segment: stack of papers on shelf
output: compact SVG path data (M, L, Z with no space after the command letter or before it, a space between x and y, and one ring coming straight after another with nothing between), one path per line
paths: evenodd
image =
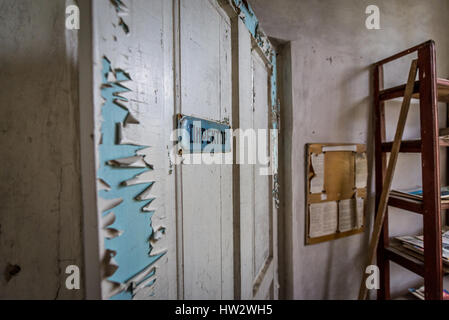
M418 288L419 289L409 288L409 292L415 296L416 297L422 300L425 300L424 289L425 291L424 286L420 286L422 287ZM447 290L443 289L443 300L449 300L449 293Z
M423 193L422 187L413 187L415 188L407 189L390 190L390 195L394 197L401 197L410 199L415 200L422 201ZM443 203L449 203L449 186L444 186L446 187L441 187L441 199Z
M424 252L424 247L423 236L421 235L419 236L404 236L396 237L395 239L399 240L403 248L409 250L412 256L417 256L412 253L416 253L423 258ZM449 231L447 231L442 234L442 260L445 265L449 266Z

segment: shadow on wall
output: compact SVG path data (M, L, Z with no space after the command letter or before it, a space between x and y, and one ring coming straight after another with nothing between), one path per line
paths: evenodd
M49 1L45 4L32 1L1 1L0 37L3 43L0 52L0 85L3 93L0 97L0 144L2 148L0 159L2 166L0 173L0 299L83 299L83 290L69 290L64 287L66 277L65 270L68 265L83 267L81 235L82 216L79 157L79 118L77 61L74 56L77 49L77 37L66 33L64 23L65 1Z

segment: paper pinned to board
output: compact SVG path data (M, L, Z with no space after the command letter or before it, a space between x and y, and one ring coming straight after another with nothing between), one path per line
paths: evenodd
M339 231L342 232L349 231L357 227L357 221L356 206L355 199L347 199L343 200L339 200Z
M338 228L340 232L344 232L356 229L360 229L363 225L364 217L364 198L357 198L355 199L347 199L339 201L339 226Z
M337 201L332 201L330 202L326 202L311 204L309 207L309 237L314 238L331 234L337 232L338 218Z
M366 153L357 153L355 156L355 167L356 175L355 173L356 179L356 188L365 188L367 185L368 173L368 169Z
M364 224L364 199L362 198L356 198L356 203L357 221L357 229L360 229Z
M323 153L319 154L313 154L312 152L311 157L311 163L313 170L314 174L311 180L310 181L310 193L322 193L324 188L324 155Z
M350 152L357 152L357 145L341 145L339 146L323 146L322 148L322 152L343 152L341 151Z

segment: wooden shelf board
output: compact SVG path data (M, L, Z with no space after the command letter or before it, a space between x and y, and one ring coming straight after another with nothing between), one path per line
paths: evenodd
M390 196L388 201L388 205L394 207L414 212L420 214L422 214L422 201L414 200L401 197L391 196Z
M385 248L386 256L387 259L398 264L403 267L423 277L424 275L424 263L420 260L410 255L404 250L401 249L400 246L392 245L392 246Z
M416 273L417 274L423 276L418 272L422 272L420 269L422 264L424 267L424 256L416 252L414 252L404 247L401 242L394 238L390 239L390 246L384 249L388 251L387 256L389 260L396 262L392 259L396 259L400 265ZM445 264L443 260L443 268L444 274L449 274L449 265ZM446 277L446 282L449 282L449 277ZM407 262L401 260L403 259L407 260ZM398 254L400 257L399 259ZM407 266L403 265L406 264ZM413 270L410 269L413 268Z
M388 205L394 207L414 212L420 214L422 214L423 210L422 201L410 199L407 198L394 195L390 195L388 202ZM441 210L448 210L449 208L449 203L445 202L441 202Z
M380 101L385 101L401 97L403 97L405 90L405 84L394 87L382 90L379 93L379 97ZM438 78L437 81L438 101L443 102L449 102L449 80L440 78ZM413 98L419 99L419 88L420 84L419 81L415 81L413 93L414 93Z
M421 151L421 140L403 140L401 143L400 152L403 153L420 153ZM391 152L393 142L384 142L386 143L382 143L382 152ZM449 140L440 138L439 143L440 147L449 147Z
M421 151L421 140L405 140L401 142L400 151L400 152L405 153L420 153ZM391 152L393 142L384 142L386 143L382 143L382 152Z

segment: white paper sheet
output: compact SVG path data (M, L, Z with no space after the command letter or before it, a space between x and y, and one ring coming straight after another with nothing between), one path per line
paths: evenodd
M312 238L318 237L334 233L337 231L337 226L338 222L337 219L338 215L337 206L337 202L334 201L330 202L326 202L309 205L309 237Z
M356 152L357 150L357 146L355 145L344 145L340 146L325 146L322 148L322 152L343 152L341 151Z
M365 188L367 185L368 172L367 163L366 153L358 153L355 155L356 159L355 163L356 181L356 188Z
M324 154L322 153L320 154L311 154L311 162L313 170L315 175L312 178L310 182L310 193L320 193L323 191L324 187Z
M348 231L354 229L356 226L356 210L355 203L354 199L345 199L347 200L343 200L339 201L339 231L342 232Z
M364 199L362 198L356 198L357 219L357 229L360 229L364 224Z

